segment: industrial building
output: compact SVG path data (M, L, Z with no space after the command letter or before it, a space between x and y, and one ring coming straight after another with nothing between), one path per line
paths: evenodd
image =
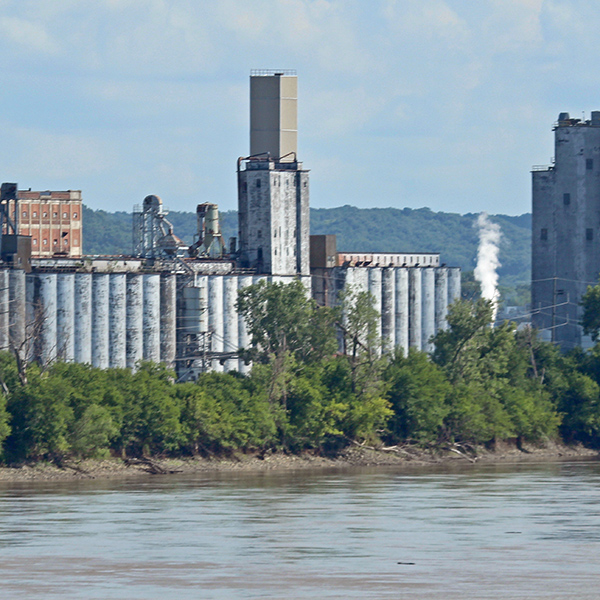
M566 350L579 346L588 347L592 342L583 333L580 323L582 312L580 301L588 286L597 284L600 267L600 111L593 111L589 120L571 118L568 113L561 113L554 127L555 147L554 159L551 165L534 166L532 173L532 324L541 331L544 338L555 342Z
M250 344L247 329L235 306L238 290L263 280L283 283L300 277L319 303L335 306L343 289L369 290L381 315L380 328L384 352L397 347L431 350L430 338L446 324L447 305L460 296L460 271L442 266L436 253L357 253L336 251L335 236L309 236L309 174L297 157L297 76L293 71L253 71L250 80L250 155L237 160L239 235L225 243L220 232L217 205L205 203L197 205L197 237L190 246L176 236L160 197L150 194L133 212L133 255L118 257L85 257L76 252L81 243L81 193L69 191L69 198L35 192L17 193L17 184L3 184L0 199L3 267L0 271L0 349L14 349L25 359L47 363L57 359L89 363L97 367L135 368L141 359L160 362L176 369L181 380L194 379L206 369L249 371L238 351ZM34 249L44 246L46 219L50 219L48 239L62 250L45 254Z

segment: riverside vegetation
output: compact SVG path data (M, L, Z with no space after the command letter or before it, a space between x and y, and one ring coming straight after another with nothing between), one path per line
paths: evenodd
M67 459L123 456L226 455L239 452L258 453L275 450L291 453L307 451L332 454L353 443L382 447L410 444L429 448L488 443L509 438L535 444L551 439L597 445L600 438L600 347L563 356L553 345L539 341L531 330L517 331L511 322L491 328L492 309L489 301L459 301L450 308L448 330L437 334L432 356L412 350L406 355L381 356L377 348L376 315L369 293L348 293L341 302L346 316L337 310L319 307L305 295L301 281L287 285L260 283L240 291L238 307L245 318L254 344L244 355L254 363L249 377L233 373L206 373L195 382L176 383L174 374L159 364L143 363L135 373L122 369L100 370L84 364L62 363L23 366L8 352L0 354L0 438L3 464L18 465L47 459L60 464ZM344 352L338 352L340 337Z

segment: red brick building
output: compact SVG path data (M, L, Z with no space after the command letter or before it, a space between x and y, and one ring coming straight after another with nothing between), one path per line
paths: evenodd
M48 257L57 256L80 257L82 253L82 206L81 191L34 191L18 190L18 232L22 235L31 236L32 257Z

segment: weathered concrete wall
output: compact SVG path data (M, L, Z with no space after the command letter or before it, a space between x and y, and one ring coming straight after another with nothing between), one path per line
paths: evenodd
M57 357L61 360L71 362L75 360L75 274L71 273L61 273L57 275Z
M592 112L592 120L581 123L566 119L559 122L555 129L555 165L542 170L533 169L532 176L532 323L539 328L546 329L549 336L554 332L554 338L566 351L587 341L582 338L580 300L588 285L597 283L600 270L600 223L598 219L598 199L600 195L600 121L597 112Z
M109 364L111 368L125 368L127 364L126 346L127 334L127 308L126 304L127 290L127 275L124 273L110 273L109 290Z
M436 331L435 324L435 273L433 268L422 269L422 349L427 352L432 352L434 348L431 338L435 335Z
M74 303L74 311L75 315L74 328L74 360L77 362L91 364L92 360L92 273L75 273L74 292L75 296Z
M126 319L126 366L130 369L135 369L137 364L142 360L144 355L143 334L143 275L139 274L129 274L127 278Z
M175 368L176 350L176 275L172 273L161 275L160 284L160 350L161 362L165 364L168 368Z

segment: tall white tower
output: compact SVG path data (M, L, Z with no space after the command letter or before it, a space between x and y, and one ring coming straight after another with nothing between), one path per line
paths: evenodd
M238 205L240 261L243 267L255 268L258 272L276 275L310 275L309 254L309 192L308 173L297 159L297 79L295 71L261 71L252 71L250 79L250 156L238 159Z

